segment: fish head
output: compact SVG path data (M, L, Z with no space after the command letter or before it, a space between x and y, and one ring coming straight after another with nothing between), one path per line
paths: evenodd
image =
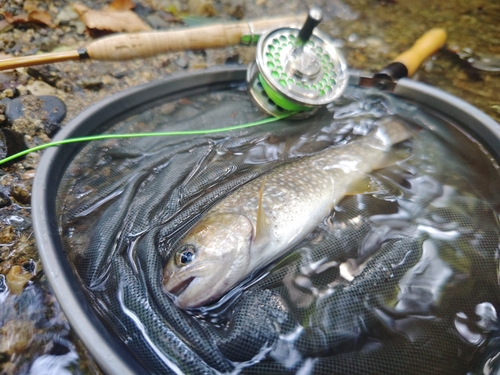
M253 233L253 226L250 220L244 215L233 213L213 213L202 219L188 232L186 236L173 252L163 271L163 289L172 296L176 304L182 308L195 308L216 300L237 284L245 273L250 259L250 250Z

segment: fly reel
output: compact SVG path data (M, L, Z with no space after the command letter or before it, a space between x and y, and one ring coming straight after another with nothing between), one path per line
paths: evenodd
M309 12L307 18L301 29L289 27L277 29L261 36L257 45L256 61L252 63L248 71L247 80L252 101L264 112L274 116L282 115L286 112L297 112L293 117L302 118L307 117L313 114L317 108L327 105L342 95L347 85L348 79L347 65L344 58L327 35L314 28L322 21L322 12L318 7L312 7Z

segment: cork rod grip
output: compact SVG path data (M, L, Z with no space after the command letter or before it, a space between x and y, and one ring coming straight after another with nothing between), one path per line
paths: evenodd
M212 25L200 27L182 29L170 31L123 34L106 37L89 44L86 48L88 54L91 59L106 61L114 61L148 57L167 52L186 50L195 50L224 47L240 43L242 36L250 34L257 35L274 28L298 24L305 19L305 15L301 16L284 17L252 21L242 21L233 23Z
M445 43L447 38L447 34L445 30L440 28L435 28L428 31L419 38L410 49L404 52L395 58L393 62L399 62L405 65L408 70L408 76L411 77L422 63L425 59L437 52Z

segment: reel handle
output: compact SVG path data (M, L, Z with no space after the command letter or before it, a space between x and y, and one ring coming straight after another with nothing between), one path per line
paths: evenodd
M316 26L321 22L323 17L322 12L320 8L316 6L309 9L306 21L300 30L298 36L297 45L300 46L305 44L310 38Z

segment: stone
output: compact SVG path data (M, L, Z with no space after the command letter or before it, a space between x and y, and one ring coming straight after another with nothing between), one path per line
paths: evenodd
M52 65L48 64L34 67L27 67L27 74L34 78L42 81L52 86L56 85L57 81L61 80L60 71Z
M53 95L57 96L62 94L62 92L48 84L48 83L41 81L36 81L28 85L26 85L26 88L30 94L37 96L48 95Z
M74 11L72 4L68 4L70 5L67 5L59 11L56 17L55 22L57 24L65 23L69 23L69 21L77 20L79 18L78 14Z
M16 353L22 354L32 341L35 331L34 323L30 321L18 320L8 320L0 329L0 353L6 353L9 355Z
M5 245L10 245L15 242L16 235L15 228L10 225L6 225L0 232L0 244Z
M27 169L34 169L38 166L40 158L40 156L38 153L34 152L27 154L24 161L22 162L23 166Z
M183 69L184 69L188 68L189 64L188 60L183 57L178 57L174 62L177 66Z
M31 220L27 217L20 216L16 215L12 215L8 216L5 216L3 220L6 224L11 225L16 229L20 231L24 231L32 226L32 224Z
M56 96L50 95L33 96L32 94L6 101L5 98L2 103L6 105L5 112L7 122L13 125L12 129L23 134L34 135L39 127L43 127L47 135L52 136L60 127L62 121L66 114L66 106L64 102ZM52 90L58 90L45 83L38 81L42 84L47 86Z
M78 85L82 87L83 88L91 90L96 91L100 90L103 86L103 81L99 78L87 78L89 79L85 79L78 82Z
M28 180L32 180L35 176L36 172L35 169L30 169L26 171L21 175L21 179L26 181Z
M162 19L159 15L155 13L150 15L146 17L147 21L152 27L154 29L168 29L170 25L169 24L169 23Z
M12 202L8 194L4 191L0 190L0 208L6 207L10 205Z
M20 98L17 98L13 100L7 99L2 99L1 103L5 105L4 112L6 119L9 123L11 123L16 119L23 116L24 114L22 105L21 100Z
M31 194L27 187L25 185L21 184L16 184L12 186L10 193L13 198L18 202L22 204L29 204L31 200Z
M25 150L28 148L24 140L23 135L15 131L8 129L4 128L0 130L0 159L13 155L17 153ZM3 164L4 165L10 165L17 161L13 159L13 161Z
M66 106L64 102L57 97L53 96L42 96L38 98L45 100L43 110L46 114L46 118L44 120L44 125L46 134L50 136L54 135L59 129L62 121L66 114Z
M11 88L7 88L9 89L5 89L3 92L4 97L9 98L13 98L14 96L14 90Z

